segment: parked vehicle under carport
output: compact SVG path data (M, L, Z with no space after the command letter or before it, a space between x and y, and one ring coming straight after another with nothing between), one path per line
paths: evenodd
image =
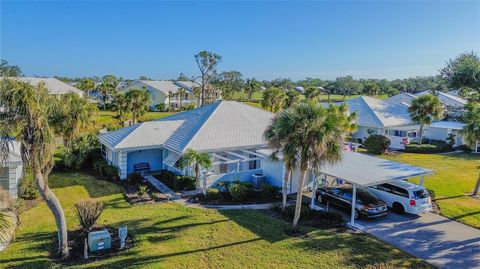
M363 218L372 218L383 217L387 215L387 204L368 191L363 189L359 189L357 190L354 219ZM352 206L353 189L351 185L346 185L339 187L332 187L330 188L326 187L318 189L316 195L318 201L320 202L332 204L346 210L351 210Z

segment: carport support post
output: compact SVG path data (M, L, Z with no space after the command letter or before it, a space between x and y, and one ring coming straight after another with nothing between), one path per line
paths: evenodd
M315 175L313 181L313 186L311 196L311 203L310 208L313 209L314 209L315 198L316 190L316 180L317 182Z
M422 176L424 175L420 176L420 185L423 186L424 186L424 176Z
M354 227L355 223L355 215L356 199L356 185L354 184L352 184L353 188L352 202L351 215L351 219L350 226Z

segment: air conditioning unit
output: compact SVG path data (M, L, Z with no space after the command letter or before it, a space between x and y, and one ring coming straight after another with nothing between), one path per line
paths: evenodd
M255 173L257 174L252 174L251 178L253 187L257 190L260 190L262 184L265 183L266 183L266 175L265 175L261 173Z

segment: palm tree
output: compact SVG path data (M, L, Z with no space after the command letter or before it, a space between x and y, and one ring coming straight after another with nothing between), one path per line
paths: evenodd
M286 95L282 89L274 87L271 87L263 92L263 98L261 102L262 106L263 107L268 110L272 112L277 112L283 108L285 104L286 99Z
M115 112L121 126L123 127L126 119L126 117L131 108L131 106L129 98L123 93L117 93L114 97L112 110Z
M179 108L183 107L182 106L182 102L184 97L186 93L185 89L181 88L180 87L177 91L177 95L179 103Z
M8 240L14 231L14 226L11 219L6 212L1 212L0 210L0 242L4 242Z
M254 78L250 78L252 79L247 79L246 81L244 90L247 95L247 99L249 100L252 99L252 95L257 91L260 89L261 83Z
M181 168L192 167L193 165L196 179L196 187L198 191L200 188L200 172L202 167L208 169L212 167L212 162L208 153L201 153L196 151L192 149L187 149L185 153L181 157L179 164ZM206 179L204 183L203 193L206 194Z
M103 97L103 108L105 111L106 107L106 104L107 96L114 93L118 84L118 81L116 77L112 75L107 75L102 78L102 82L99 87L99 89Z
M171 100L173 95L172 91L168 91L168 97L167 95L168 99L169 109L171 109Z
M33 172L37 188L38 188L42 198L46 203L54 216L58 232L58 251L61 256L65 257L69 255L67 225L63 209L58 199L52 190L48 187L48 177L54 164L53 159L55 148L54 136L49 121L52 110L53 97L49 96L48 91L42 83L34 87L27 83L25 83L6 79L1 82L0 89L0 107L2 107L2 121L0 121L0 137L9 137L16 135L21 144L21 155L25 166ZM11 149L10 140L3 138L0 142L0 155L7 156ZM1 163L6 160L0 160Z
M419 136L419 144L422 145L423 131L425 125L430 125L434 120L438 120L443 117L444 108L439 98L431 94L427 94L413 100L411 105L408 109L411 118L415 123L420 124Z
M469 146L474 148L474 152L478 154L478 150L480 138L480 103L476 102L469 102L466 107L467 107L467 111L464 118L465 125L462 132L464 135ZM473 196L477 196L479 192L480 188L480 173L479 175L472 194Z
M130 108L132 113L132 124L135 124L138 120L138 118L146 113L149 109L150 100L150 96L146 90L136 89L131 89L126 93L126 97L128 98L130 104Z
M353 123L356 118L356 113L348 115L348 110L345 105L337 106L331 105L327 110L311 101L297 105L281 112L274 117L270 126L266 130L273 129L273 138L269 142L275 152L282 154L288 168L292 169L293 164L300 169L300 175L298 179L296 204L293 222L293 229L297 231L302 201L302 195L305 177L307 170L310 169L316 170L321 168L324 164L337 162L341 159L343 144L347 135L356 129L356 124ZM266 138L270 137L268 132Z
M95 83L93 79L89 78L84 78L80 83L78 88L82 90L87 93L87 98L90 98L90 91L94 89L95 87Z
M60 100L56 102L56 107L52 114L52 124L58 134L62 134L65 146L70 147L72 142L78 135L81 129L86 127L93 122L97 113L97 107L86 99L81 97L74 93L68 93Z

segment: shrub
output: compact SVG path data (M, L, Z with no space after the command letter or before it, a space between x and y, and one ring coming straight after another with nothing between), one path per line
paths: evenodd
M82 227L84 232L88 232L95 224L100 215L103 211L104 207L103 202L98 200L89 199L81 201L75 203L76 213L77 211L77 216Z
M140 185L139 188L138 195L141 197L145 196L147 193L147 186L145 185Z
M362 268L367 269L394 269L398 267L391 265L387 263L375 263L373 264L369 264Z
M21 198L28 200L33 200L38 198L39 197L39 193L37 187L36 187L34 178L32 174L29 170L27 170L23 178L20 182L18 192L18 196Z
M263 183L261 186L261 193L262 197L266 200L274 200L277 196L279 194L280 188L269 184Z
M143 177L138 173L133 173L129 175L128 178L129 183L134 184L139 184L143 182Z
M240 202L245 200L248 196L250 192L248 186L248 185L240 183L241 182L232 182L228 187L228 189L233 201L235 201Z
M339 213L331 211L325 212L327 211L311 211L311 217L315 220L321 221L322 222L326 224L330 227L338 228L343 227L346 225L345 221L342 215Z
M118 170L115 166L109 165L108 165L104 167L104 175L106 180L113 181L118 180Z
M220 189L212 188L207 188L206 193L206 197L205 197L207 201L216 201L220 199L221 198L221 194L219 190Z
M168 112L169 109L168 108L166 104L162 103L159 104L158 103L155 107L155 110L161 112Z
M168 170L161 170L160 173L157 178L170 188L174 188L175 186L176 175L172 172Z
M100 151L99 148L99 143L97 135L94 133L89 133L83 134L73 140L70 148L63 148L60 152L61 157L65 166L69 168L78 169L84 168L89 166L92 162L92 161ZM57 164L61 167L61 162Z
M181 109L184 111L191 110L195 108L195 104L191 103L189 104L183 105Z
M390 146L390 140L386 136L374 134L375 135L371 135L364 141L363 146L370 152L376 154L382 154L386 153L386 152Z
M421 153L425 154L438 153L451 151L453 149L451 145L443 141L439 142L438 141L440 140L430 140L430 142L435 144L424 144L420 145L416 144L409 144L405 146L405 152L414 153Z
M175 189L178 190L195 190L196 186L196 181L195 177L179 176L176 177L175 185Z
M309 219L311 216L311 210L309 206L302 204L301 209L300 219L303 220ZM292 219L294 218L295 210L295 205L290 205L285 208L285 213L284 213L287 217Z
M94 170L99 176L103 178L104 176L104 170L106 166L108 166L107 162L105 160L101 159L100 160L96 160L92 165Z

